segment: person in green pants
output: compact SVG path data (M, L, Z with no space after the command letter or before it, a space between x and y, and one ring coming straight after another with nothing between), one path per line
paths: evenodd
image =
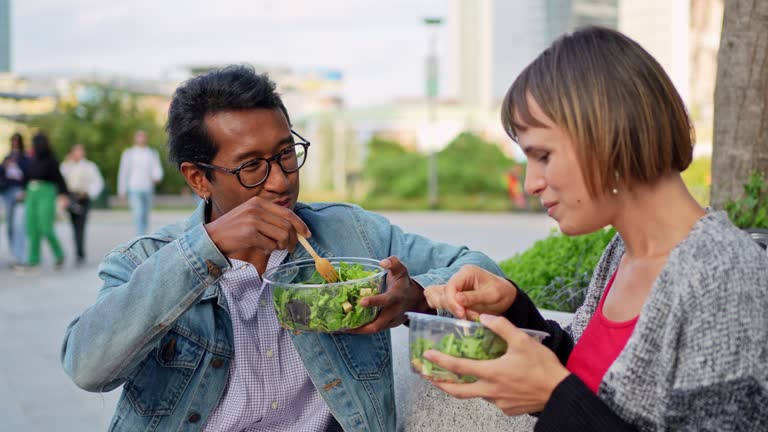
M50 146L49 140L45 134L37 133L32 140L34 154L30 161L28 170L29 180L26 191L25 199L26 215L26 225L29 244L26 269L34 268L40 264L41 239L46 239L49 243L55 258L55 265L57 269L62 268L64 261L64 253L54 230L54 221L56 212L57 194L63 202L67 200L68 193L66 184L59 169L59 164Z

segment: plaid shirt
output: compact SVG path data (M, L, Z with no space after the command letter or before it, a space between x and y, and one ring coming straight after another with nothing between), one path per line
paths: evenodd
M250 263L231 259L232 269L224 274L220 280L222 291L228 303L233 329L235 354L230 370L226 390L205 426L204 431L291 432L324 432L334 422L329 409L312 383L287 331L279 326L272 303L270 289L264 290L262 280L258 272ZM286 250L272 252L266 269L277 266L288 256Z

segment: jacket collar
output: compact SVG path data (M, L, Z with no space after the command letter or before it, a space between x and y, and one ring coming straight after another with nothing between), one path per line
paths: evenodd
M186 232L201 224L205 224L207 220L206 216L207 212L205 201L201 201L193 212L183 223L183 231ZM218 297L218 304L228 311L225 297L219 295L220 291L220 284L217 282L207 287L198 302L206 301L215 297Z
M188 217L184 223L184 230L185 232L193 228L202 223L206 223L207 221L205 217L206 211L206 203L203 201L201 201L192 214Z

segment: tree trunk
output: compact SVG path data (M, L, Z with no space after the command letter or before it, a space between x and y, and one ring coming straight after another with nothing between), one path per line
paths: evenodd
M768 0L725 0L723 26L718 57L718 67L715 94L711 203L714 208L722 208L724 203L731 199L737 199L743 195L743 186L747 181L751 171L756 170L768 175Z

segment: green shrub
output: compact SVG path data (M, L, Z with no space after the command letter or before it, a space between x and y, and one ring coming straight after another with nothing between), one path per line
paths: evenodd
M515 164L500 149L497 145L470 133L461 133L437 154L439 207L443 209L509 209L509 201L507 193L506 172ZM418 204L419 208L427 208L428 156L419 152L407 150L397 142L374 137L368 144L368 153L365 164L364 177L369 187L364 202L377 208L381 203L404 202ZM475 205L470 201L478 201L480 205ZM500 207L497 203L504 203Z
M735 201L731 200L726 203L725 208L732 222L740 228L768 228L768 185L764 176L757 172L753 172L750 176L748 183L744 185L744 196L740 199Z
M509 259L498 263L506 276L517 283L531 298L539 308L572 312L582 303L594 269L605 248L615 234L615 230L612 228L585 235L569 237L555 231L545 239L537 241L531 248Z

